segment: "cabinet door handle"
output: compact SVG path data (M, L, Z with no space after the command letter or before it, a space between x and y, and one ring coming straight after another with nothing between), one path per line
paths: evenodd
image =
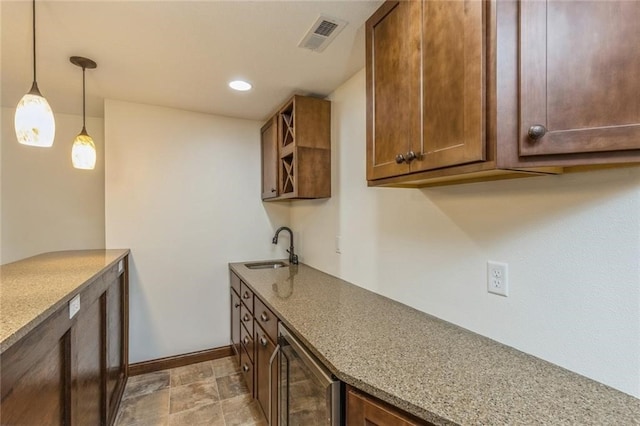
M240 307L240 303L235 303L234 306L235 308L239 308Z
M249 291L245 291L243 295L243 299L249 299L250 297L249 293L247 292Z
M275 187L274 189L273 187L271 190L272 193L275 193L276 191Z
M248 344L249 340L248 336L245 336L243 340L243 342L246 346Z
M263 322L267 322L269 319L268 314L267 316L266 312L263 312L260 316L260 317Z
M260 344L264 347L266 347L268 343L267 339L263 336L260 339Z
M405 162L405 158L403 154L398 154L395 158L395 162L398 164L403 164L401 163Z
M417 156L414 151L410 151L406 153L404 157L406 162L409 163L418 157Z
M547 131L545 127L544 126L539 124L535 124L530 127L528 131L528 135L530 139L535 141L540 139L545 135Z
M248 322L249 320L250 319L248 314L245 314L243 318L243 321Z
M242 368L244 372L248 372L249 370L249 368L247 364L244 364Z

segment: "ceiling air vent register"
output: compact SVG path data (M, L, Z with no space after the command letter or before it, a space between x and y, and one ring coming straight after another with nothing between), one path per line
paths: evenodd
M298 46L299 47L311 50L317 52L323 52L331 42L342 30L347 25L346 21L322 15L321 15L310 28Z

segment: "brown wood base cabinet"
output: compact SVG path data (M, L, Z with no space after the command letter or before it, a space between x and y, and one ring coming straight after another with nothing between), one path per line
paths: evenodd
M619 0L601 2L466 0L457 1L435 0L402 1L388 0L366 22L367 179L370 186L416 187L547 174L640 163L640 14L640 2Z
M70 320L68 304L64 305L38 326L4 352L0 358L2 393L0 420L1 425L112 425L114 421L127 378L128 351L128 259L127 257L105 272L80 292L81 310Z
M267 420L271 416L271 425L277 425L278 405L277 380L278 374L276 362L270 362L276 347L277 337L278 318L251 290L236 274L230 271L231 290L231 343L234 348L238 347L237 360L248 388Z
M392 406L351 387L348 387L346 394L346 426L407 426L430 425L432 424L416 418Z

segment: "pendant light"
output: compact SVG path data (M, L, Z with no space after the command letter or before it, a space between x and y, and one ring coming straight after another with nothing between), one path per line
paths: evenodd
M97 63L90 59L77 56L71 56L70 62L82 68L83 74L83 126L81 131L76 137L73 143L71 155L73 166L78 169L92 170L95 166L96 160L96 150L93 140L86 130L86 105L85 82L85 72L86 68L93 69L97 67Z
M36 27L35 0L32 1L33 16L33 81L32 86L29 92L23 96L17 106L14 121L15 129L18 142L22 144L41 147L49 147L53 145L55 134L55 120L51 109L47 101L39 91L36 79Z

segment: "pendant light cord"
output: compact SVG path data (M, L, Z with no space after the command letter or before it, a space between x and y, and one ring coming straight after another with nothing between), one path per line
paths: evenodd
M33 32L33 78L34 84L36 81L36 17L35 0L33 0L32 5L33 14L32 12L33 20L33 26L32 24Z
M86 131L86 104L85 85L85 68L83 65L82 70L83 68L83 130Z

